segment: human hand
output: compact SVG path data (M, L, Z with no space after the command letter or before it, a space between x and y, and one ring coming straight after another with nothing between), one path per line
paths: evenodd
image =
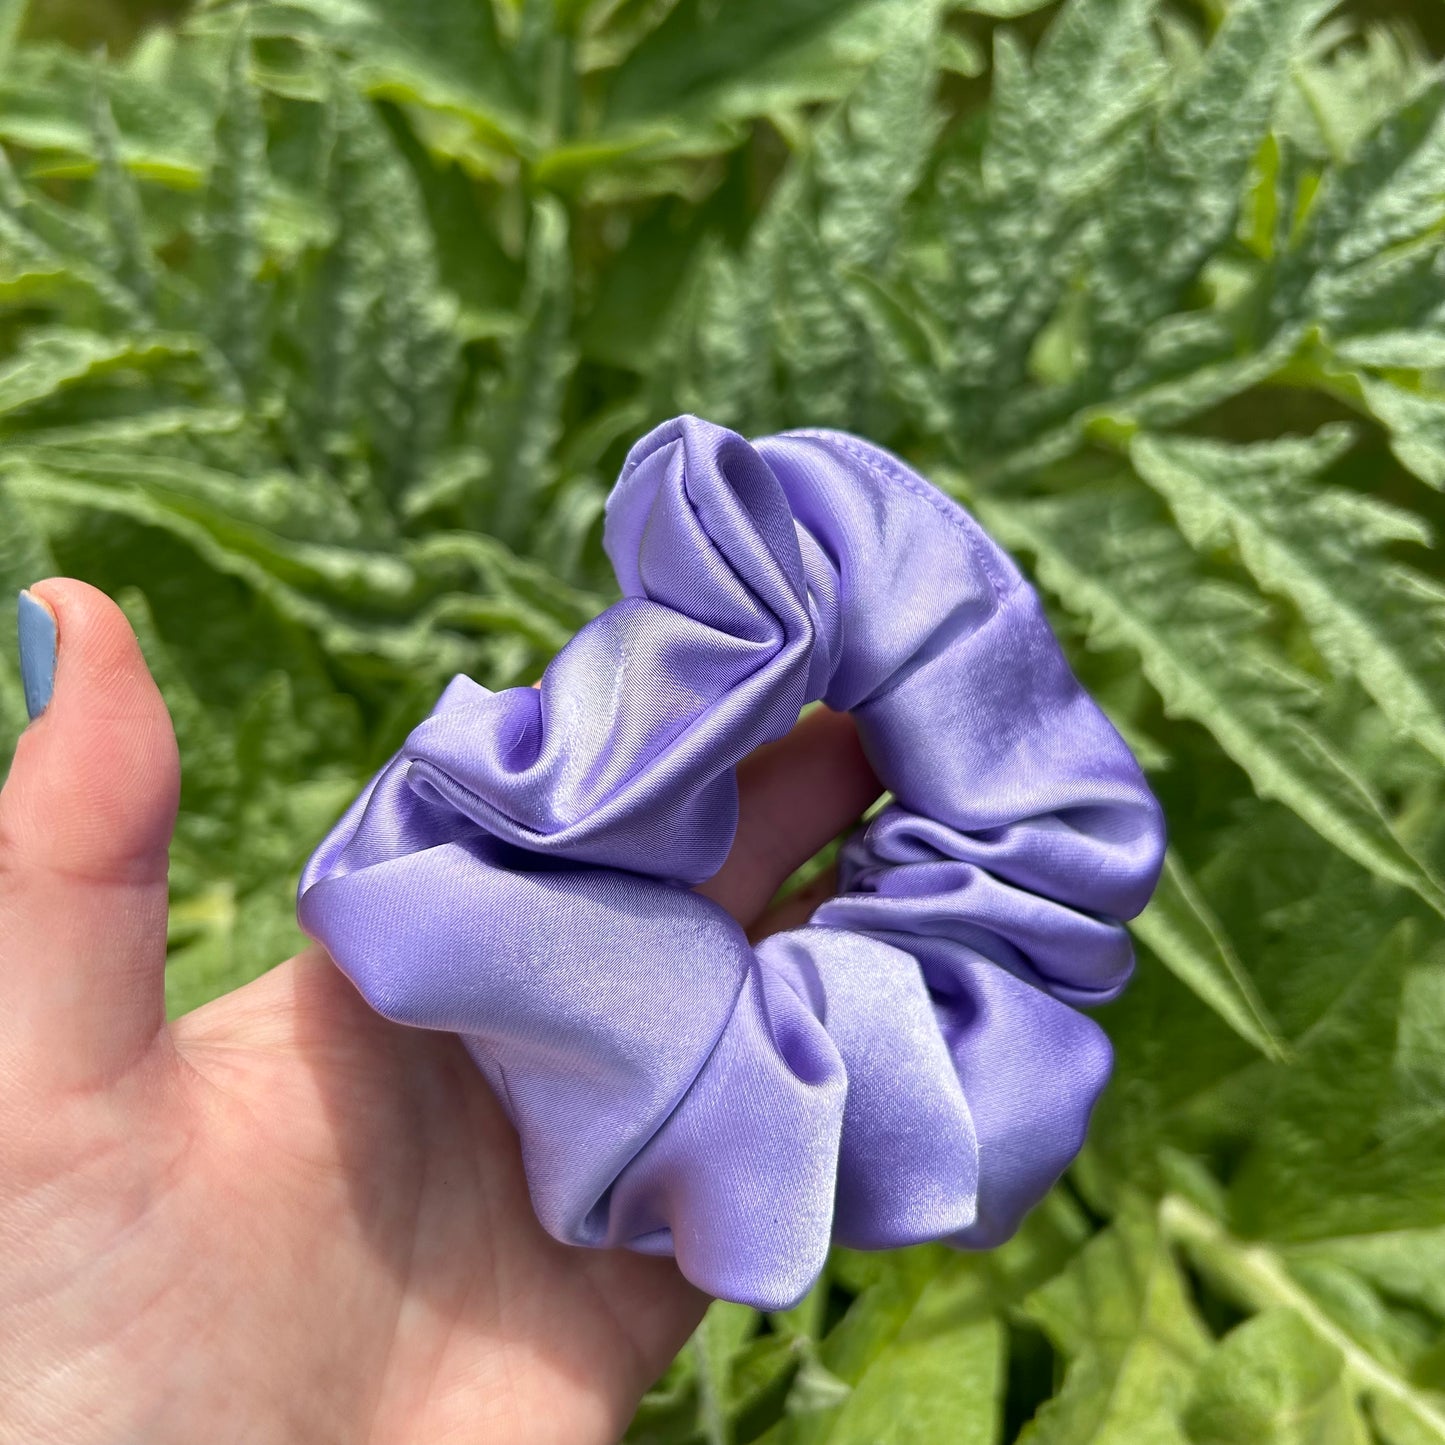
M469 1442L584 1445L618 1438L639 1398L693 1329L707 1302L666 1259L561 1246L542 1231L531 1209L514 1134L456 1037L399 1027L376 1015L317 947L169 1026L164 1015L167 850L177 805L179 770L171 722L122 613L82 582L53 579L32 590L58 620L58 664L50 706L20 739L0 809L0 1443L180 1445ZM848 718L820 710L740 768L741 822L727 865L702 889L758 935L799 922L818 900L807 896L767 912L779 883L868 806L879 791Z

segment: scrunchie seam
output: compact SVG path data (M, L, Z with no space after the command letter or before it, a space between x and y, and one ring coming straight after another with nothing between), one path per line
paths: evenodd
M993 588L996 602L1000 602L1017 587L1022 578L1008 578L1007 584L996 574L994 562L973 529L976 525L965 511L940 493L932 493L913 484L912 480L901 471L885 470L878 460L843 435L825 428L792 430L781 435L803 438L834 446L866 469L876 479L895 486L926 503L964 538L975 560Z

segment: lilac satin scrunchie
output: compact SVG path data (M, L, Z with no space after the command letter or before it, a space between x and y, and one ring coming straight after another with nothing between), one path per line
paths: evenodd
M842 432L801 430L752 442L694 417L660 425L632 448L607 507L605 539L624 597L579 632L546 668L540 687L491 692L460 675L318 848L301 877L299 918L379 1012L401 1023L459 1033L518 1130L535 1212L559 1240L669 1255L705 1292L769 1309L792 1305L819 1275L830 1241L872 1249L935 1239L982 1247L1004 1240L1075 1155L1112 1062L1107 1036L1075 1008L1115 998L1133 967L1125 920L1145 906L1162 862L1162 815L1126 745L1073 677L1029 584L964 511L889 453ZM688 890L724 863L737 823L736 763L791 728L809 701L852 712L870 762L895 799L843 851L839 893L802 926L752 945L722 908Z

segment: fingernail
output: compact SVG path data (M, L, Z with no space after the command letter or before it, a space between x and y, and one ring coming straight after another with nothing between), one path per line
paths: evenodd
M54 616L48 607L25 591L20 591L18 599L18 628L20 669L28 716L32 722L41 715L50 702L53 690L57 651L57 630Z

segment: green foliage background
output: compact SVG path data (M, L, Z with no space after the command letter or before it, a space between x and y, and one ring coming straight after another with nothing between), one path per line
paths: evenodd
M630 440L684 408L752 433L795 424L839 424L892 446L971 507L1039 578L1078 668L1146 762L1170 816L1173 844L1161 893L1137 927L1142 966L1126 998L1103 1012L1119 1064L1082 1160L1011 1244L992 1254L837 1255L815 1295L784 1317L719 1305L637 1417L634 1441L798 1445L928 1442L1445 1442L1445 593L1434 536L1445 517L1445 94L1436 62L1445 13L1434 1L1351 12L1308 0L1175 6L1156 0L563 0L251 0L251 4L25 7L3 0L0 20L0 579L13 588L58 569L121 597L175 713L186 773L173 870L172 1006L190 1007L292 952L294 875L311 845L457 670L495 687L526 680L612 593L597 539L601 501ZM16 667L0 655L0 755L24 721Z

